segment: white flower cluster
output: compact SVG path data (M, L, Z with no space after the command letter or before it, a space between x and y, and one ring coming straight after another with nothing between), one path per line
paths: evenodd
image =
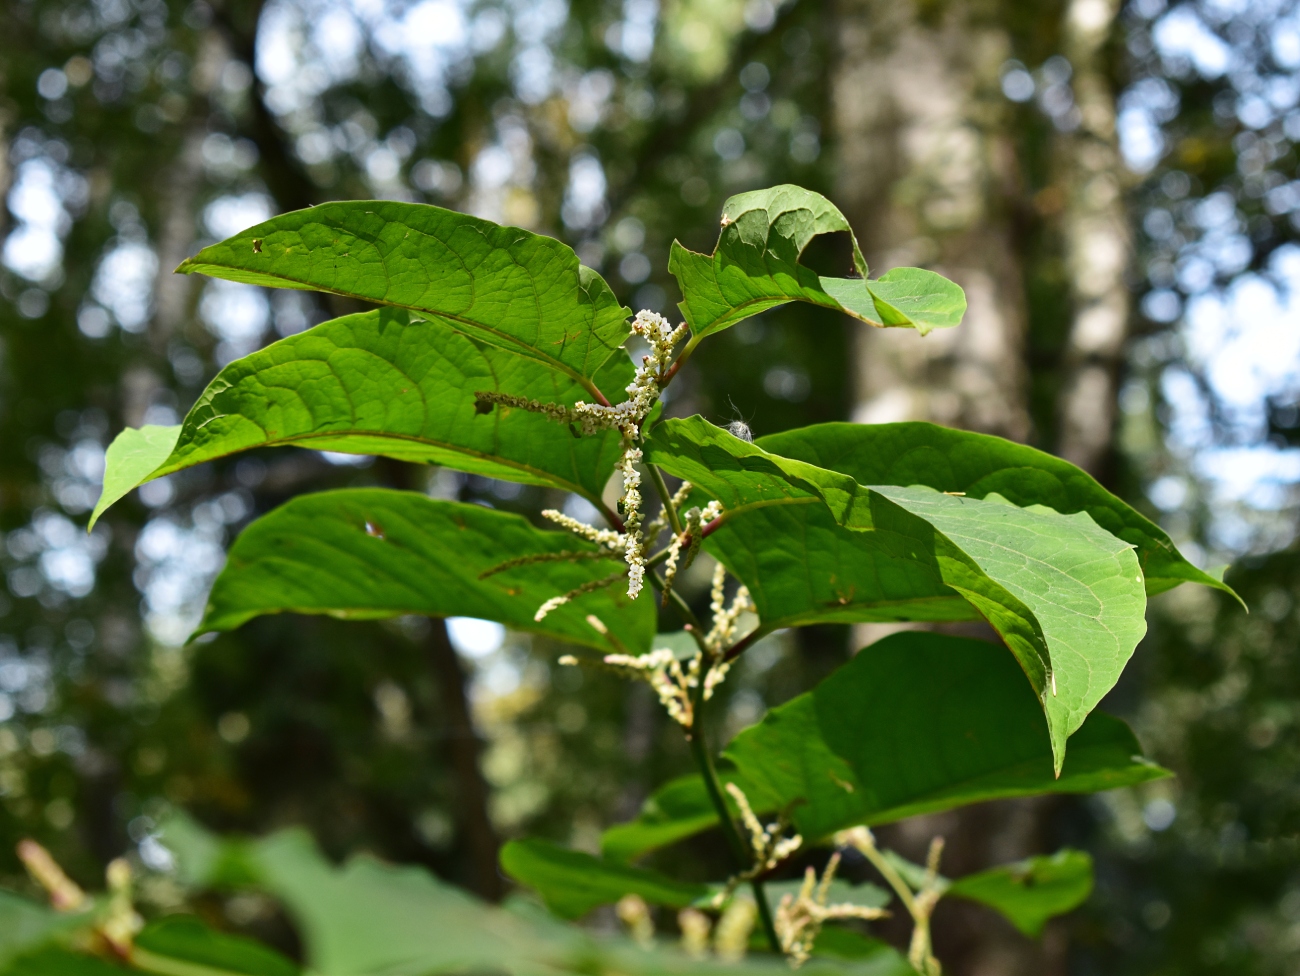
M628 595L635 599L643 588L645 571L645 540L642 533L640 474L636 466L642 460L642 451L638 446L644 421L657 401L671 365L673 348L688 329L684 323L674 329L663 315L642 309L633 320L632 331L646 339L651 347L626 390L629 399L615 405L595 404L580 401L569 407L499 393L481 392L476 394L479 404L503 404L545 414L553 419L579 425L583 434L591 434L603 429L618 429L623 437L623 453L618 466L623 478L623 495L620 503L625 525L622 534L600 530L572 519L562 520L549 510L543 514L574 532L622 553L628 566ZM539 612L539 619L552 609L549 602Z
M726 571L722 563L717 563L712 580L711 595L712 628L704 639L706 645L719 659L734 642L738 617L745 611L757 612L747 587L740 585L729 608L725 606L725 589Z
M705 524L719 517L723 510L720 502L712 500L703 508L693 508L684 514L682 533L674 536L670 543L664 569L664 590L666 595L673 584L680 566L689 566L693 561L700 547L702 540L701 530ZM690 482L685 482L673 498L672 502L674 506L680 506L691 488ZM684 563L680 562L683 545L687 547L687 555Z
M827 905L832 881L840 861L840 855L837 851L830 857L819 884L815 870L811 866L806 869L803 883L797 895L785 894L778 906L774 924L782 949L790 958L791 965L796 968L806 962L810 956L813 945L825 922L834 919L855 919L871 920L886 917L889 913L881 909L848 903Z
M737 804L745 827L749 834L754 860L754 866L742 877L746 880L773 869L799 849L802 844L802 837L798 833L784 838L785 824L779 821L764 827L753 810L743 790L734 783L727 783L726 788Z
M689 730L693 724L693 706L691 691L698 685L701 656L697 653L684 668L671 649L662 648L643 655L610 654L605 656L604 663L612 667L630 670L647 681L655 691L670 717Z
M642 520L640 484L641 476L636 466L643 456L641 449L629 443L618 466L623 478L623 494L621 503L625 524L625 559L628 566L628 596L634 599L638 596L643 586L645 570L645 541L642 534Z

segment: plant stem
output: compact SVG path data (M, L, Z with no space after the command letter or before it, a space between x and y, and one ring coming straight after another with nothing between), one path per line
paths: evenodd
M706 791L717 814L729 847L741 868L752 863L753 859L726 805L713 761L704 735L702 718L704 681L702 675L693 695L693 721L688 737L694 759L706 786ZM673 588L665 589L664 580L651 568L650 579L656 589L663 591L686 623L702 654L708 657L708 649L703 642L702 625L692 610ZM773 952L783 953L762 881L754 878L750 883L761 925ZM661 472L657 465L647 464L651 479L660 498L674 532L680 536L682 527ZM674 374L694 345L693 339L673 369Z
M685 623L687 632L691 634L702 654L708 657L711 653L704 641L704 630L698 618L685 601L675 590L670 589L666 591L667 597ZM652 570L647 574L653 587L660 592L665 592L665 581L656 571Z
M718 817L728 844L742 869L754 860L727 806L703 729L703 683L701 679L694 692L692 727L688 736L693 757L706 786L706 791ZM755 879L750 882L758 911L760 922L773 952L782 953L762 881Z
M672 497L668 490L661 471L657 465L647 464L654 486L661 500L673 531L677 536L682 534L682 526L676 509L672 502Z

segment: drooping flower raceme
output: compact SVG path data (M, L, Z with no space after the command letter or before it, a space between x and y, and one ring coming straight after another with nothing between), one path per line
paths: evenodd
M628 399L617 404L596 404L579 401L571 407L490 391L476 392L478 410L489 410L497 404L529 410L572 425L583 434L592 434L603 429L618 429L622 435L623 453L618 467L623 479L623 494L620 503L624 521L624 531L608 542L603 531L570 518L563 521L550 511L543 514L576 533L622 553L628 566L628 595L634 599L643 588L645 571L645 540L642 533L642 522L639 463L642 458L640 443L643 425L669 378L673 348L688 330L684 323L674 328L663 315L643 309L633 318L632 331L646 340L650 349L626 389ZM538 612L539 621L553 607L549 600Z

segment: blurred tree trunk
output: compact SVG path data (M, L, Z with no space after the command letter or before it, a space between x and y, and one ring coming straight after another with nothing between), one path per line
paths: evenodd
M839 154L836 198L860 236L869 262L878 269L915 264L942 272L963 286L970 306L962 326L920 338L909 330L859 330L855 366L855 421L925 420L1022 440L1033 438L1093 472L1101 471L1110 453L1117 367L1129 311L1124 280L1128 243L1114 138L1114 100L1103 69L1103 48L1116 17L1116 0L1071 0L1061 13L1056 35L1060 49L1073 63L1080 127L1057 135L1051 176L1056 238L1062 242L1072 314L1055 346L1062 351L1054 371L1060 391L1053 421L1034 432L1029 399L1026 213L1030 210L1016 154L1015 111L1000 90L1001 67L1012 55L1011 4L992 0L839 0L838 61L832 72L832 108ZM943 870L955 875L1054 849L1053 812L1060 804L1044 799L986 804L955 813L914 819L894 829L888 839L909 855L920 857L933 834L948 837ZM960 976L1047 976L1066 972L1066 928L1058 922L1035 944L983 911L956 904L941 907L935 933L945 971ZM884 635L881 627L861 627L858 646ZM986 626L948 628L992 637Z
M1072 0L1063 23L1062 48L1074 68L1074 90L1081 126L1062 142L1059 167L1065 188L1064 232L1074 312L1064 354L1062 392L1058 412L1057 453L1106 481L1110 479L1117 382L1131 309L1124 275L1130 263L1131 241L1121 190L1121 167L1115 131L1115 98L1106 73L1104 51L1119 5L1118 0Z
M999 68L1010 54L1010 40L996 23L974 16L971 3L925 4L933 21L922 20L919 2L892 0L841 0L839 65L831 88L840 155L837 199L861 235L864 249L873 266L923 265L951 277L965 289L970 307L961 328L938 331L920 341L911 330L859 330L856 420L877 423L920 418L1024 440L1029 431L1023 351L1025 313L1021 275L1006 201L1017 189L1014 152L1005 135L1008 111L999 88Z

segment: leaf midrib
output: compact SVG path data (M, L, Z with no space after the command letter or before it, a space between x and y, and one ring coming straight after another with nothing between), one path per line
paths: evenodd
M236 448L205 456L204 461L216 460L254 448L268 448L280 446L291 446L308 441L350 436L361 436L415 443L440 448L456 454L462 454L535 475L539 479L579 495L594 503L598 501L598 496L581 486L548 472L492 454L419 436L398 434L382 431L345 429L340 431L318 432L272 439L260 444ZM187 468L195 462L187 461L170 466L164 465L149 474L147 481ZM248 421L265 432L266 428L242 414L224 414L206 420L198 429L216 421L233 417Z
M378 302L373 298L349 291L326 287L283 273L270 274L249 269L254 274L261 274L304 286L308 289L366 302L380 308L386 307L399 308L459 324L465 329L472 329L489 334L501 340L502 345L497 346L543 363L549 367L570 377L600 401L606 396L595 386L594 380L587 378L566 364L543 352L539 345L530 346L521 340L495 328L453 313L437 311L397 302ZM176 270L180 273L204 272L204 267L228 270L230 266L187 259ZM615 346L596 368L597 373L615 350ZM473 332L461 331L465 335L473 336ZM590 333L595 336L594 327Z

